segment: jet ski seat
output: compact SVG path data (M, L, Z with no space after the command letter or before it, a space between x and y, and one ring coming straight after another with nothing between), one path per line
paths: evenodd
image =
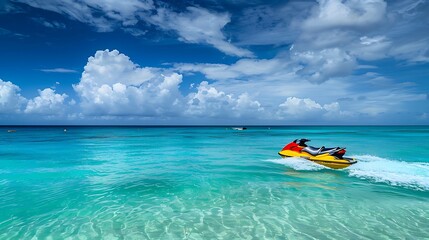
M324 149L323 145L321 148L317 148L312 146L308 146L302 149L302 151L304 151L312 155L316 155L320 154L320 152Z
M321 147L325 149L322 150L325 151L337 150L340 148L338 147L331 148L327 148Z
M314 156L317 155L327 153L333 154L332 153L336 152L342 148L337 147L333 148L326 148L323 146L319 148L314 147L310 146L308 146L302 149L302 151L304 151Z

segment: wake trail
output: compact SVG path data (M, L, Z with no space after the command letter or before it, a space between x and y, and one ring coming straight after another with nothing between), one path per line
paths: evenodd
M372 182L379 182L388 184L393 186L397 186L424 191L429 191L429 163L423 162L412 162L395 160L368 155L351 156L359 161L357 163L340 171L347 172L349 176L371 181ZM278 159L270 159L266 161L284 165L298 171L318 171L329 168L301 158L282 158Z
M423 162L414 162L400 161L388 159L370 155L364 155L360 156L354 156L359 162L346 169L350 176L357 177L357 178L371 180L377 182L381 182L396 186L400 186L420 190L429 190L429 163Z

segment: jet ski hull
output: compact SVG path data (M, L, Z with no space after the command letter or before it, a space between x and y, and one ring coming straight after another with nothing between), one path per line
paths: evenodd
M354 164L358 161L352 158L339 158L331 155L327 153L325 154L316 155L312 155L306 152L299 152L288 150L283 150L278 153L278 154L283 157L298 157L306 159L327 167L335 169L342 169L348 167L353 164Z

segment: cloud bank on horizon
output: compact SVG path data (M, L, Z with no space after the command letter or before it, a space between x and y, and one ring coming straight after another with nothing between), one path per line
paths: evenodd
M0 124L270 124L428 124L429 62L429 1L335 0L273 2L259 1L239 1L215 3L207 0L196 4L192 0L184 2L140 0L125 1L97 0L68 1L62 0L14 0L0 3L0 45L4 54L0 71Z

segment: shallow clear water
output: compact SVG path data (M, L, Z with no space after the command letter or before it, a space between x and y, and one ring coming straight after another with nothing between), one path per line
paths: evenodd
M348 239L429 239L429 127L387 127L252 127L244 131L237 131L222 127L179 127L175 128L125 127L68 127L66 134L61 127L18 127L16 133L7 133L7 128L0 128L0 239L90 239L94 238L117 239ZM358 163L344 170L331 170L302 159L282 159L276 153L293 138L312 138L311 144L317 146L347 146L347 155L359 159Z

